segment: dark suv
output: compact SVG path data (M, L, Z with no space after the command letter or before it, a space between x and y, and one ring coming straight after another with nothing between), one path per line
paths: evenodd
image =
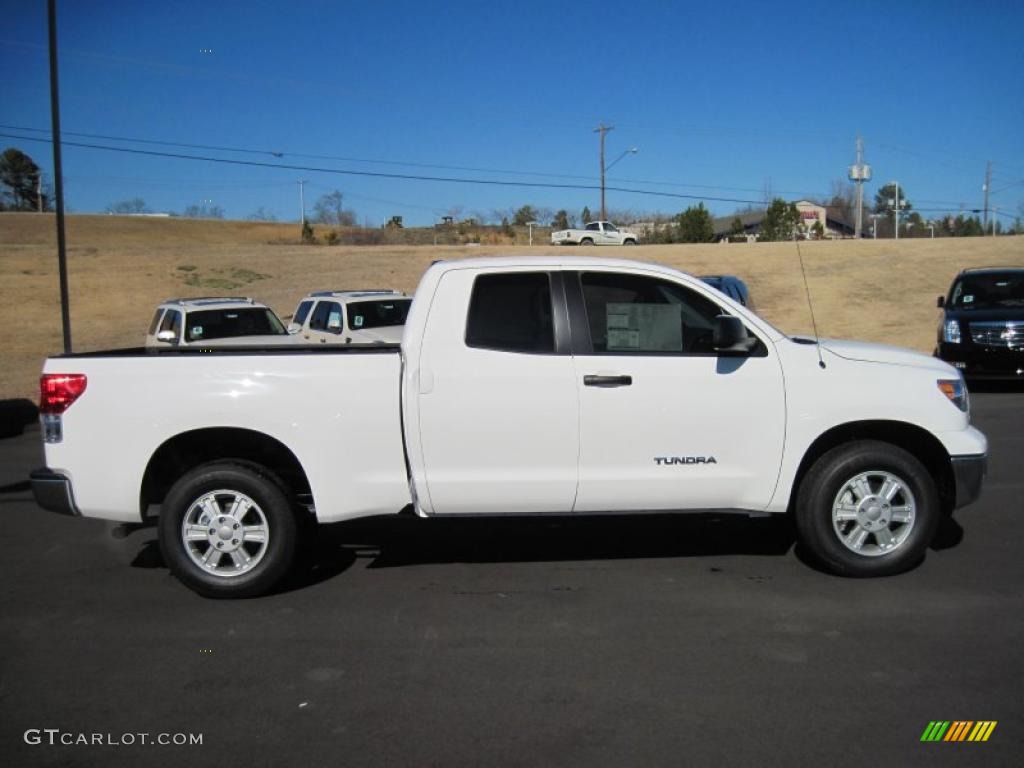
M938 306L944 310L938 331L938 342L935 355L960 369L966 378L1024 379L1024 267L965 269L954 279L948 295L938 297Z

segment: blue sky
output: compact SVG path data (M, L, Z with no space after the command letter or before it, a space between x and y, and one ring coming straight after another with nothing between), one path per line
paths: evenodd
M639 148L609 171L609 185L718 198L759 199L766 184L786 198L825 194L853 160L855 135L862 134L875 177L866 194L896 178L919 209L980 206L986 161L994 162L993 204L1014 215L1024 197L1024 106L1019 87L1024 68L1024 2L697 3L675 2L590 3L351 2L58 2L63 131L256 150L263 153L218 152L95 140L107 144L263 162L376 172L572 184L597 184L597 123L615 124L606 141L609 163L631 146ZM244 218L262 206L283 220L298 218L298 178L308 179L307 208L319 194L338 188L361 219L376 225L395 213L410 223L429 224L453 208L467 215L531 203L548 208L598 209L597 191L465 185L238 166L65 147L66 199L74 212L100 211L113 201L142 196L154 211L176 210L211 199L232 218ZM0 124L45 129L49 127L45 1L29 0L8 6L0 39ZM676 213L695 201L609 192L609 208ZM0 137L0 146L18 146L51 171L50 145ZM712 212L727 214L740 204L707 200Z

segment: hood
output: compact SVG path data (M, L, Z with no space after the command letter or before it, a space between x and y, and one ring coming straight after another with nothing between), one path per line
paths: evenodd
M188 346L218 347L241 346L263 346L294 345L298 343L294 335L250 335L189 342Z
M948 369L950 373L957 375L955 369L934 357L918 351L891 345L864 342L829 339L820 339L822 348L842 358L855 361L933 368Z
M354 334L352 342L368 342L401 343L404 332L404 325L397 326L385 326L358 331L358 339Z
M1009 307L982 308L946 307L946 318L954 318L960 321L971 322L991 322L1008 321L1019 322L1024 321L1024 307Z

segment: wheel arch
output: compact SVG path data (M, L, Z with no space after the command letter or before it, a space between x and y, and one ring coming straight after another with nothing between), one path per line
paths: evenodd
M267 434L250 429L231 427L209 427L183 432L168 439L158 447L147 463L140 490L140 511L144 518L149 505L162 503L174 482L188 471L211 461L228 460L259 465L273 472L282 481L294 500L304 504L312 504L311 487L305 472L295 454L281 441Z
M894 445L906 451L922 462L935 481L944 514L954 508L956 487L951 458L942 443L929 431L915 424L892 420L866 420L846 423L834 426L816 438L806 450L798 467L790 493L788 510L793 510L802 483L808 471L819 458L832 449L842 444L859 440L876 440Z

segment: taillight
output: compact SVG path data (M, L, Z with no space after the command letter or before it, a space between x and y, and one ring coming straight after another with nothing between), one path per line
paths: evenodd
M87 379L86 374L42 374L40 381L40 389L41 393L39 410L41 414L60 414L66 411L86 389Z

